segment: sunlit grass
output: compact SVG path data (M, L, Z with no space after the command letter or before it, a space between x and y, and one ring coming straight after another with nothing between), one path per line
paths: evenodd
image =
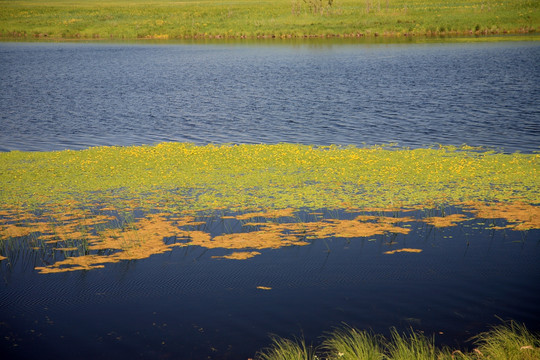
M230 38L317 37L337 36L358 37L387 36L528 33L539 29L540 22L539 1L529 0L496 1L492 0L474 0L458 3L451 3L432 0L369 0L364 1L348 0L284 0L192 1L172 2L161 0L130 1L118 0L107 2L96 0L54 0L43 2L31 0L0 1L0 32L2 37L12 37L120 39Z
M439 358L439 351L435 346L434 341L434 337L427 337L420 333L412 331L408 334L400 334L396 329L392 329L392 336L391 341L387 346L388 358L395 360L435 360Z
M337 329L332 333L326 337L322 344L322 348L330 359L338 358L344 360L356 360L360 359L367 360L383 360L385 357L383 350L383 338L378 335L374 335L366 331L361 331L350 327L346 327L342 329Z
M411 330L408 334L400 334L393 328L391 339L387 340L382 336L348 327L334 331L325 337L320 347L316 347L314 352L306 356L304 341L296 341L274 337L272 345L259 353L256 359L261 360L309 359L346 360L473 360L535 360L540 359L540 336L532 333L524 326L511 321L494 327L489 331L476 336L476 347L470 351L463 351L446 347L440 348L435 346L433 338Z
M524 360L536 360L540 359L540 338L536 335L532 334L524 325L511 321L505 324L496 326L484 333L479 334L476 338L476 345L478 346L475 352L480 358L494 360L511 360L515 359Z
M272 341L272 345L266 349L260 351L257 355L257 360L312 360L317 359L312 348L306 345L304 340L292 340L276 337L274 337Z

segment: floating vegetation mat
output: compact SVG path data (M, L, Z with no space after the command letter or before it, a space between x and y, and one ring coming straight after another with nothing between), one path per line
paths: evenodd
M505 220L485 225L494 229L526 230L540 228L540 203L538 174L539 154L506 154L467 147L410 150L385 147L362 148L333 146L319 147L291 144L198 146L182 143L164 143L153 146L99 147L86 150L38 153L12 152L0 154L0 260L10 261L10 254L20 247L40 254L41 264L34 268L41 273L87 270L104 267L108 263L140 259L170 251L176 247L197 246L209 249L227 249L231 252L215 259L240 260L260 255L262 250L308 245L312 239L343 238L365 238L387 234L409 234L411 222L422 222L435 227L448 227L475 218ZM423 249L402 248L389 249L385 254L418 253Z

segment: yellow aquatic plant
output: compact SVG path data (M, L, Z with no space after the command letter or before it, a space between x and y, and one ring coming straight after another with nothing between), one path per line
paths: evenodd
M540 154L510 154L445 147L434 149L389 149L382 147L365 148L332 146L322 147L293 144L259 145L215 145L199 146L183 143L163 143L152 146L99 147L78 151L42 152L9 152L0 154L0 181L2 188L0 195L0 208L19 207L34 207L76 200L82 203L100 202L125 207L133 206L151 208L161 204L183 211L212 211L219 208L243 211L263 209L398 207L435 203L455 203L469 201L506 202L520 200L531 205L540 203L538 170L540 161Z
M404 252L411 253L418 253L422 252L422 249L407 248L404 248L400 249L392 250L384 252L384 254L392 254Z
M449 215L440 217L429 217L424 219L425 222L436 227L442 227L455 226L457 223L468 220L466 216L462 214L453 214Z
M0 153L0 243L3 249L10 239L32 238L36 248L62 252L65 257L50 265L35 268L42 273L95 269L118 261L141 259L171 250L176 247L197 246L209 249L230 249L234 252L217 258L228 259L247 259L260 254L257 250L308 245L311 239L341 238L363 238L384 234L409 234L409 222L424 221L430 226L447 227L474 217L507 220L506 229L523 230L540 228L539 183L537 171L540 158L538 154L506 154L469 148L442 147L435 149L398 149L379 146L370 148L284 144L268 145L214 145L200 146L182 143L164 143L151 146L99 147L85 150L42 153L18 152ZM203 228L206 222L196 219L205 215L243 223L243 230L213 236ZM435 208L447 205L460 206L472 215L456 214L418 218L402 215L408 211ZM347 219L325 216L317 209L334 209L356 214ZM422 250L405 248L385 253L418 252ZM308 214L311 219L302 219L299 213Z

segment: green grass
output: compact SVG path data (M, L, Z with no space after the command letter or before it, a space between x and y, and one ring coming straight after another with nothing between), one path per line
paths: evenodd
M374 335L366 331L360 331L350 327L336 330L327 337L322 344L322 348L325 352L328 358L338 358L342 360L356 360L360 359L367 360L384 360L384 355L382 343L385 339L380 336Z
M512 322L506 324L493 327L490 331L480 334L476 338L477 350L476 354L482 358L496 360L536 360L540 359L540 338L530 333L524 325Z
M12 152L0 153L0 208L17 206L25 208L72 200L87 203L95 201L135 200L152 207L159 203L184 211L201 211L225 208L236 211L264 208L273 209L296 208L353 208L441 204L457 204L470 201L503 202L520 201L535 205L540 203L540 189L539 185L540 154L502 153L450 147L415 149L391 149L384 147L361 148L332 146L322 147L292 144L260 145L215 145L199 146L183 143L162 143L154 146L98 147L77 151L39 152Z
M0 1L0 33L3 38L23 37L30 38L79 39L137 39L144 38L167 39L202 38L240 38L366 36L441 35L528 33L537 31L540 27L540 2L533 0L479 0L461 1L415 0L333 0L329 6L329 0L250 0L192 1L173 2L162 0L131 1L125 0L106 1L94 0L55 0L43 2L35 0Z
M387 345L388 358L395 360L407 360L411 359L422 360L437 360L442 356L442 352L437 349L434 343L434 337L427 337L420 333L411 331L409 334L401 334L396 330L392 328L392 340Z
M399 334L394 328L390 341L378 335L348 327L336 330L325 338L322 344L311 353L305 352L306 348L303 341L297 342L287 339L273 338L273 343L270 347L259 352L255 358L259 360L301 360L308 359L347 360L351 359L358 360L479 360L540 360L540 335L529 332L525 326L511 321L494 327L490 330L475 337L474 348L470 351L462 351L458 349L438 348L434 345L434 338L412 331L407 334Z
M282 360L312 360L316 358L313 349L305 344L305 341L301 340L296 341L277 337L272 338L272 345L266 349L257 354L259 360L273 360L277 359Z

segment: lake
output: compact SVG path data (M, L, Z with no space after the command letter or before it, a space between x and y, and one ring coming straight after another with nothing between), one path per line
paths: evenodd
M249 213L216 206L212 211L190 212L150 199L127 208L112 207L106 198L80 204L52 204L23 212L15 206L0 210L0 276L0 349L11 359L92 359L99 357L122 359L248 359L270 343L270 334L303 338L316 345L324 333L345 324L389 336L392 326L403 332L411 328L435 336L437 344L471 350L469 338L506 318L525 323L531 331L540 331L540 231L534 222L538 217L537 204L485 205L467 203L395 208L301 208ZM531 154L540 149L540 44L532 42L459 44L349 44L334 42L222 44L0 43L0 151L48 151L108 145L134 145L167 142L261 144L287 143L367 146L392 143L409 148L467 144L505 152ZM150 251L141 255L117 244L121 239L134 239ZM161 234L158 245L146 243L147 236Z
M23 150L42 151L85 148L91 146L145 144L167 141L206 143L246 143L365 144L397 143L401 146L418 147L440 144L486 146L528 152L537 150L540 131L540 111L537 104L540 97L540 44L533 42L462 44L397 44L351 45L328 42L316 42L304 44L279 45L275 43L210 45L148 45L44 43L0 43L1 82L3 90L0 94L0 151Z

